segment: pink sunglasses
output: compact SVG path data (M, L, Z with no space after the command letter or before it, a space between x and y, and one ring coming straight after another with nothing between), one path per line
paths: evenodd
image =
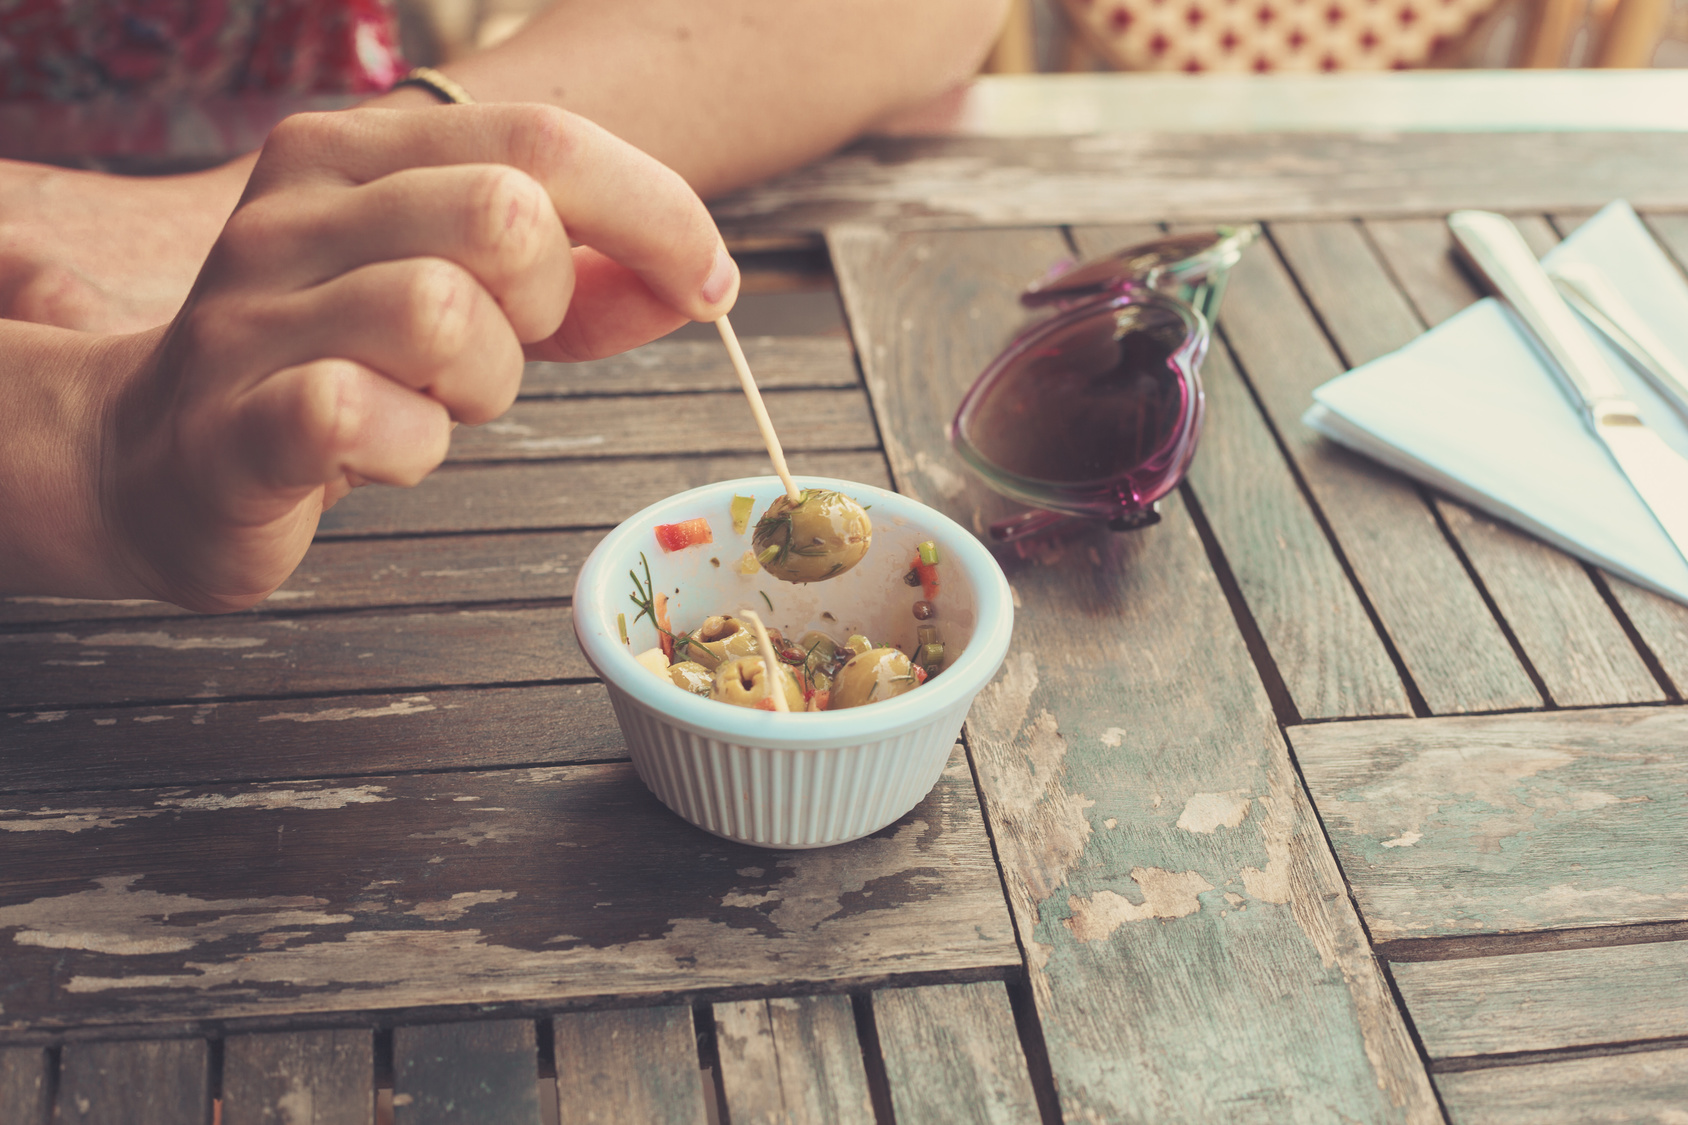
M1199 373L1229 271L1259 232L1253 225L1152 240L1070 268L1025 289L1020 302L1031 308L1053 307L1055 313L1024 328L984 370L963 398L948 431L959 456L995 491L1038 508L990 525L991 538L1005 543L1052 532L1073 521L1103 521L1116 530L1133 530L1158 522L1158 501L1179 484L1193 457L1205 408Z

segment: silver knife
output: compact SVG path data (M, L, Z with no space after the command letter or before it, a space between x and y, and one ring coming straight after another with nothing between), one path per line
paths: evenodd
M1593 433L1602 443L1682 556L1688 563L1688 462L1647 427L1591 336L1581 325L1515 227L1505 216L1489 212L1465 210L1448 215L1448 226L1468 260L1520 317L1547 355L1552 367Z
M1684 418L1688 420L1688 369L1657 336L1601 269L1584 264L1572 263L1550 269L1548 274L1567 303L1622 353L1625 357Z

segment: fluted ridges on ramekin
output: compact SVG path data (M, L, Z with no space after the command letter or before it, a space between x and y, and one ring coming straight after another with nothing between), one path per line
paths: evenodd
M871 833L901 817L924 797L941 775L967 713L967 703L938 714L918 728L877 742L816 750L785 750L746 746L699 735L672 725L610 684L606 684L638 776L666 806L696 826L729 839L765 847L802 848L845 842Z

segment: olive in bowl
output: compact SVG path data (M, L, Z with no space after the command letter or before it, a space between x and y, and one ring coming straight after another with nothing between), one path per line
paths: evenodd
M850 841L883 828L916 806L944 772L969 706L1002 665L1012 631L1013 604L1006 580L990 552L967 529L913 499L865 484L800 476L799 487L844 492L871 509L873 543L856 565L827 581L793 585L756 566L741 570L733 561L750 547L751 524L734 534L733 497L753 496L760 511L784 490L776 477L723 481L668 498L630 517L608 534L582 565L574 590L573 627L584 655L603 680L637 774L665 805L696 826L727 839L771 848L808 848ZM801 639L816 631L835 637L864 636L913 650L922 625L942 624L942 666L926 683L864 706L787 713L736 706L685 691L640 664L636 656L661 643L658 627L629 604L629 570L637 570L642 583L648 559L651 591L665 594L665 617L681 637L709 619L752 608L786 638ZM935 541L944 574L935 619L923 622L912 610L925 591L905 581L920 544ZM653 527L704 518L714 530L714 542L666 553L656 544Z

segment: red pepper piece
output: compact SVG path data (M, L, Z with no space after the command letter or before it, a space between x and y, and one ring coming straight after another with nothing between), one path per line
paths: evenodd
M922 562L917 553L910 567L919 575L924 599L931 601L937 598L940 587L938 575L938 564L929 564Z
M711 543L713 539L712 531L706 518L700 517L673 524L656 525L655 534L659 544L665 551L672 552L692 546Z

